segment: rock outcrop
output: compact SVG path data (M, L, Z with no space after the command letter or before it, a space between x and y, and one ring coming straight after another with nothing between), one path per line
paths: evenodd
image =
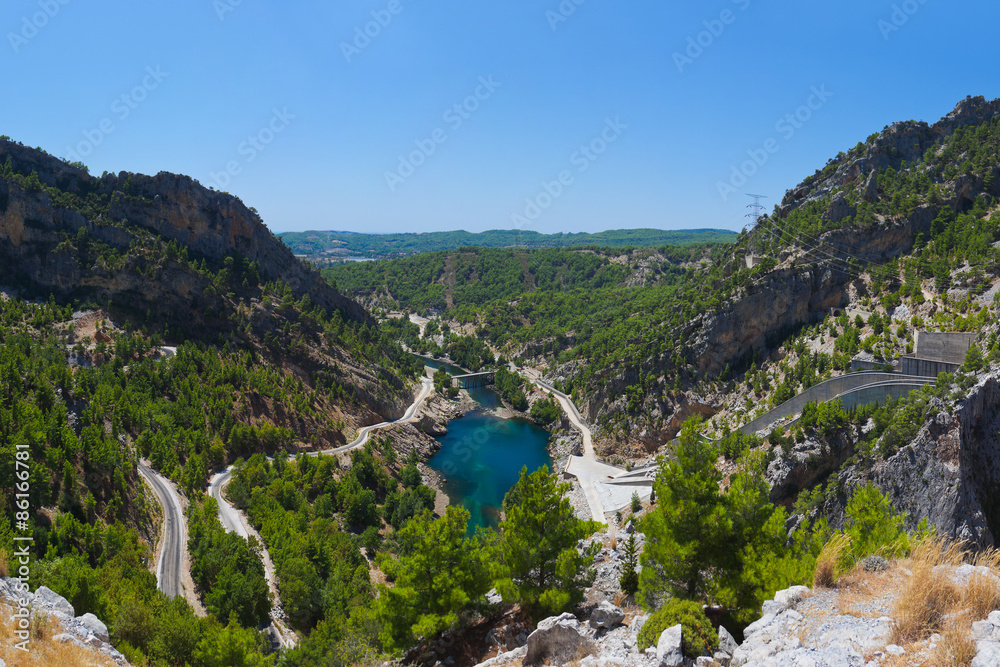
M82 651L92 653L123 667L128 667L129 663L124 656L111 645L107 626L93 614L87 613L77 617L74 608L66 599L44 586L40 587L33 593L19 590L20 582L12 578L0 578L0 608L7 607L9 611L3 610L4 616L13 616L19 608L20 602L27 601L29 616L27 620L28 625L39 622L39 617L47 617L49 623L55 623L57 627L47 629L53 642L73 644ZM28 643L31 650L44 652L44 648L33 646L37 640Z
M0 140L0 165L9 162L15 173L25 176L35 173L41 185L61 191L58 197L44 188L24 188L14 179L0 179L0 258L3 266L17 268L17 281L41 292L94 300L139 301L145 310L176 306L178 297L190 307L190 298L199 296L211 282L175 265L156 280L149 279L145 266L80 266L78 255L66 241L85 231L90 237L121 253L134 244L144 245L151 236L188 248L193 259L204 259L211 265L221 265L225 258L237 255L257 264L264 279L287 282L296 298L308 293L313 302L325 308L342 311L347 319L372 323L372 318L360 305L342 295L294 257L289 249L266 228L257 212L232 195L203 187L191 177L162 172L153 177L125 172L94 177L83 168L66 163L42 151L6 139ZM0 269L0 280L13 280L14 274Z
M1000 381L1000 368L994 366L992 371L983 374L964 400L953 410L941 399L932 399L930 406L931 415L912 441L888 458L877 462L870 469L861 464L852 465L840 473L843 492L827 501L823 509L831 517L832 525L842 525L847 500L857 487L872 482L888 496L895 510L907 513L907 529L913 529L924 518L942 536L982 548L995 545L998 527L994 509L1000 484Z

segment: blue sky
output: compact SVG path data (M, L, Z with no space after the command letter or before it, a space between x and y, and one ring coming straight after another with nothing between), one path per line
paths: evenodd
M1000 97L995 32L999 11L996 3L880 0L799 3L728 0L688 3L653 0L515 0L484 2L396 0L279 3L260 0L177 0L169 3L129 0L9 0L0 7L1 134L86 163L92 171L179 172L237 195L260 212L273 231L332 229L371 232L508 229L572 232L634 227L740 229L749 192L767 195L769 205L831 157L898 119L937 120L968 94Z

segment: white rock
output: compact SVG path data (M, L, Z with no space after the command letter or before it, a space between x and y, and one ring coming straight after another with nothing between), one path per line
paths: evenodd
M977 644L977 654L969 667L995 667L1000 664L1000 642L994 641L979 641Z
M624 611L606 600L600 603L591 614L589 621L591 627L596 629L601 628L610 629L622 623L625 617Z
M682 642L682 626L678 624L664 630L661 634L657 643L656 654L659 667L677 667L683 663Z
M734 638L724 626L720 625L718 631L719 647L718 651L726 653L731 657L737 648L738 645Z
M986 640L991 639L995 626L988 620L980 620L972 623L972 635L977 640Z
M50 589L44 586L38 588L35 594L33 603L34 609L68 620L74 619L75 614L73 607L67 600Z
M992 611L988 616L988 620L995 626L1000 627L1000 611Z
M52 638L54 642L65 643L70 643L74 644L80 648L87 649L87 646L76 637L67 633L62 633L53 636Z
M88 613L76 618L77 622L95 635L95 637L104 642L109 642L109 634L107 626L99 619L91 613Z
M898 645L890 644L885 647L885 652L893 656L900 656L906 653L905 649Z
M782 605L784 609L791 609L809 593L809 588L805 586L793 586L787 589L779 591L775 594L774 601Z
M559 616L547 618L539 623L536 629L528 636L526 644L527 652L524 661L525 665L539 664L545 661L558 664L579 658L583 655L594 653L597 649L596 645L573 614L565 613Z

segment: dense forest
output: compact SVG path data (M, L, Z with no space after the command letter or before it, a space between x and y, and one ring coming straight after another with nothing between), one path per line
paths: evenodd
M543 248L565 248L587 246L614 247L656 247L666 245L700 245L732 242L737 234L728 230L698 229L676 231L652 229L625 229L591 233L569 233L547 234L524 230L496 230L472 234L464 231L390 234L371 234L325 231L288 232L281 235L282 240L298 255L311 262L323 264L344 257L387 258L454 250L465 247L538 249Z

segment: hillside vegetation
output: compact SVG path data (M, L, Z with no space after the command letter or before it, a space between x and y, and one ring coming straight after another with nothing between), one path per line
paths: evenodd
M703 229L677 230L641 229L625 229L591 233L568 233L546 234L522 230L495 230L473 234L465 231L387 234L370 234L328 231L288 232L281 234L281 238L295 254L311 262L322 265L352 257L377 258L403 257L424 253L455 250L465 247L514 248L532 249L594 246L609 247L656 247L664 245L697 245L732 242L737 234L727 230Z

